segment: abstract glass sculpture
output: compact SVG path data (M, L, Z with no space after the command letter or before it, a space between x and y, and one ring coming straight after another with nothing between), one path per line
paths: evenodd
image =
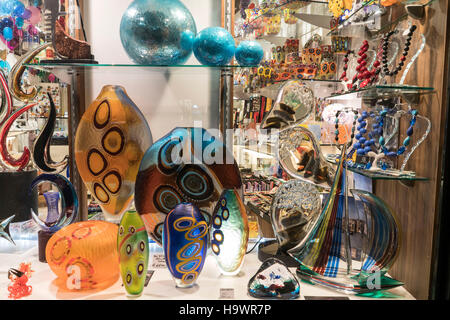
M299 180L290 180L279 187L273 199L271 207L271 222L281 250L285 252L299 244L311 231L314 223L321 211L322 207L321 199L317 187L309 183Z
M1 83L0 89L1 95L0 116L0 126L2 125L5 120L9 117L12 111L13 105L11 94L10 94L8 85L7 80L5 76L3 71L0 69L0 85Z
M346 191L345 170L341 159L336 176L332 188L321 214L317 217L310 233L295 247L287 252L301 263L297 270L299 277L304 280L350 294L361 294L393 288L402 285L402 283L386 276L387 271L394 261L398 253L400 242L399 228L395 217L383 201L371 193L354 190L353 194L362 202L363 210L350 213L349 198ZM344 145L340 159L345 158L346 146ZM355 211L356 203L351 211Z
M66 156L61 162L57 163L52 160L50 153L50 147L51 141L55 127L56 119L56 113L57 115L56 107L49 92L48 94L50 105L50 110L48 119L44 127L41 131L39 135L34 144L33 157L33 161L38 168L44 172L51 173L57 173L62 171L68 166L69 156Z
M108 85L104 87L98 97L85 112L78 127L75 139L75 157L78 170L88 189L98 201L104 212L114 216L119 216L127 209L133 198L135 180L141 160L145 152L152 144L152 137L150 129L145 118L138 108L127 95L124 87Z
M223 142L211 135L204 128L176 128L153 144L147 151L142 160L136 180L135 193L135 207L143 219L149 234L157 243L161 244L163 224L167 214L178 204L184 202L191 202L201 211L209 225L214 208L224 189L234 189L241 190L242 184L239 170L232 154L227 149Z
M28 102L35 98L38 92L34 86L30 92L25 92L22 87L22 77L24 72L27 67L24 65L29 63L42 51L51 45L50 43L46 43L28 52L20 58L12 68L9 74L8 79L8 83L10 90L12 96L19 101Z
M65 290L80 290L103 289L111 285L116 282L119 276L119 258L117 250L117 242L118 226L112 223L101 221L86 221L72 224L60 230L53 235L48 242L46 249L46 259L51 269L58 278L56 283L59 288Z
M59 192L57 195L60 195L62 202L62 207L61 214L58 210L58 200L59 200L48 194L46 197L48 205L48 213L45 221L42 221L32 208L31 211L31 215L36 224L44 231L53 233L67 226L76 220L78 213L78 198L74 188L70 181L62 175L43 174L34 179L28 191L30 195L37 186L45 182L49 182L56 186Z
M11 222L15 217L15 215L12 216L6 219L0 223L0 238L3 238L15 245L15 243L10 234L9 229L9 225Z
M123 15L120 27L120 35L123 46L129 57L135 62L139 64L160 65L176 65L186 63L192 52L192 43L197 31L195 22L190 12L180 0L134 0Z
M286 265L282 261L275 258L270 258L263 262L263 263L256 274L251 278L248 284L248 292L250 296L263 299L297 299L300 295L300 285L295 276L291 273Z
M12 156L8 151L6 142L9 131L15 121L22 115L33 107L38 104L34 103L23 107L15 112L7 119L3 123L0 127L0 159L5 167L12 171L23 171L29 163L31 157L30 150L26 147L25 147L22 155L17 159Z
M208 226L205 219L196 206L190 203L180 203L168 214L164 223L163 242L166 263L172 275L177 287L184 288L192 287L195 283L203 267L206 258L208 243Z
M279 162L282 168L291 176L298 179L329 189L333 181L333 177L335 172L334 168L327 162L321 151L319 143L313 133L306 128L298 126L281 131L279 135L278 156Z
M215 208L211 226L211 247L221 273L225 275L234 275L238 274L242 266L247 249L249 230L249 226L247 216L246 209L240 196L237 190L224 190Z
M194 55L201 64L211 66L217 66L226 65L231 61L235 54L235 42L233 37L226 29L219 27L211 27L203 30L197 35L193 43L193 47Z
M256 41L242 41L237 47L235 53L236 59L241 66L258 66L261 61L264 57L264 52L262 46Z
M91 48L87 42L76 39L70 36L65 30L65 26L62 25L59 19L63 16L67 16L66 20L72 21L74 13L77 10L74 5L74 1L69 2L68 6L65 10L66 12L62 11L62 6L60 0L46 0L44 3L46 15L48 18L45 25L46 29L51 30L51 43L55 50L56 55L61 59L90 60L92 59ZM81 23L83 24L83 18L80 16Z
M283 85L278 93L277 99L272 108L263 119L261 126L262 129L270 129L274 128L279 129L285 129L301 123L311 114L314 109L315 103L315 99L313 91L300 81L296 80L290 80Z
M117 239L117 243L120 263L120 270L123 283L127 292L131 295L141 295L144 288L148 265L149 254L148 237L144 224L138 213L134 210L128 210L123 216L119 226L119 230Z

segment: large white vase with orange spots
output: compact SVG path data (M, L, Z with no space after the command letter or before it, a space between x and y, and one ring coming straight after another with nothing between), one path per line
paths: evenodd
M98 202L106 214L118 218L126 210L133 199L135 181L141 160L145 152L152 144L152 137L150 129L143 115L127 94L123 87L107 85L103 88L100 94L85 112L78 127L75 140L75 157L79 173L88 189Z

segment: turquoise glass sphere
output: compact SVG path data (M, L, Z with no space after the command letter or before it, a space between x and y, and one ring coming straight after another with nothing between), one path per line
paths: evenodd
M264 51L262 47L258 42L254 41L243 41L237 46L235 54L236 59L241 66L254 66L259 65L264 56Z
M192 44L197 32L195 22L190 12L180 0L134 0L123 15L120 27L120 35L122 44L127 54L135 63L149 65L173 65L184 64L188 59L192 53Z
M194 54L200 63L204 65L213 66L227 65L234 56L235 50L235 42L233 36L228 31L223 28L217 27L210 27L201 31L194 40L193 47Z

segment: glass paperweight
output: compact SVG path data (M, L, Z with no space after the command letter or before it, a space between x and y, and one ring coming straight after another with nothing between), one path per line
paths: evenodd
M295 276L291 273L286 265L281 261L275 258L268 258L261 266L258 271L250 280L248 284L248 292L250 296L262 299L297 299L300 295L300 285Z

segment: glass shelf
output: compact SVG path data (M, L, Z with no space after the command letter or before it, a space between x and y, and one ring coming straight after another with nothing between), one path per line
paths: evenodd
M248 93L244 93L244 91L241 85L236 85L233 87L237 88L237 97L245 100L245 97L248 97L249 100L252 97L265 96L273 100L277 100L276 99L280 90L283 85L292 80L283 81L269 85L265 87L259 88L257 92ZM310 79L297 79L306 84L310 83L310 84L314 83L334 85L341 82L338 80L332 80Z
M404 20L408 18L409 14L406 10L405 5L412 4L420 4L427 7L437 0L430 0L425 3L420 3L416 0L408 0L398 5L387 7L387 12L382 17L381 27L377 29L369 30L367 22L353 23L344 24L350 21L350 17L342 22L336 27L331 30L327 35L332 36L361 37L368 34L371 38L375 38L386 32L387 32ZM368 3L352 14L352 16L369 4L373 4L373 0L372 3ZM388 17L384 19L383 17Z
M54 69L89 69L112 68L138 68L161 69L168 69L166 68L174 69L181 68L186 69L193 68L197 69L201 68L214 69L242 68L253 68L259 66L252 66L230 65L217 66L197 65L169 65L165 66L157 65L150 65L128 64L94 64L72 63L32 63L28 64L24 64L24 66L39 69L45 69L49 70Z
M401 96L410 95L415 95L419 94L421 95L434 93L434 88L430 87L423 87L407 85L397 85L394 84L390 85L377 85L357 90L334 94L325 98L329 100L355 94L360 98L385 98Z
M429 179L424 177L412 176L407 174L403 175L392 175L388 174L378 171L374 171L364 170L353 168L348 168L349 171L356 173L371 179L374 180L388 180L409 181L429 181ZM398 170L396 170L396 172L401 172Z
M352 12L347 18L347 19L340 21L337 26L331 29L327 36L337 35L341 35L340 33L341 29L347 27L347 23L351 22L351 19L358 13L366 7L375 3L377 1L375 0L368 0L361 5L361 7Z
M262 13L245 23L249 24L253 23L259 19L263 18L264 17L269 17L274 15L283 13L283 10L287 9L291 9L293 5L298 4L304 4L304 6L300 8L294 10L298 13L301 13L302 9L304 9L311 5L320 5L321 7L324 5L328 5L328 1L322 0L323 1L317 0L298 0L283 4L279 4L271 8L263 9L262 8Z

